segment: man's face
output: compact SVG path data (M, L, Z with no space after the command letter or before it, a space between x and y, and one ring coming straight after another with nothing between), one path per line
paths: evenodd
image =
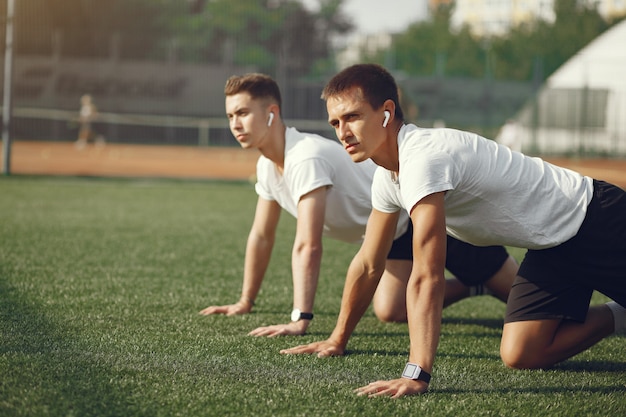
M241 93L233 95L226 96L225 101L226 112L229 122L230 131L243 148L258 148L268 135L269 129L267 125L269 113L268 105L263 104L263 100L258 100L252 99L248 93Z
M334 128L336 135L354 162L360 162L375 156L377 150L385 140L385 129L381 126L384 116L382 110L376 111L364 99L359 89L353 88L339 95L330 97L326 101L329 124Z

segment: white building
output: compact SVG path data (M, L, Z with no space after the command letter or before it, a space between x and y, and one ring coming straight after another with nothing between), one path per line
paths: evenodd
M337 53L336 58L337 68L344 68L350 65L361 62L363 55L373 54L381 50L388 50L392 43L392 35L386 31L374 34L364 34L352 38L344 45L338 48L341 51Z
M552 154L579 154L626 155L626 76L626 21L622 21L598 37L564 64L548 78L538 94L536 100L523 108L516 118L521 127L520 131L523 151L531 153Z
M469 26L474 34L480 36L499 35L507 32L509 28L533 19L541 19L552 23L555 18L553 7L555 0L456 0L451 22L453 27ZM606 18L626 14L626 0L584 0L591 4L597 3L600 14Z

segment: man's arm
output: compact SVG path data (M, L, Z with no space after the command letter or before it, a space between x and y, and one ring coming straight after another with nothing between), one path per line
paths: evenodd
M321 187L302 196L298 204L297 229L292 252L292 274L294 290L293 308L298 308L301 312L312 313L319 276L322 254L322 239L325 216L327 192L327 187ZM299 321L257 328L249 335L258 336L301 335L305 333L311 320L303 319Z
M418 365L431 375L439 338L445 288L444 272L445 268L446 236L444 202L444 193L435 193L424 198L414 206L411 215L414 227L413 246L413 267L407 289L407 309L410 344L409 362ZM398 397L426 392L428 388L428 382L406 378L399 378L387 381L377 381L357 390L360 395Z
M339 316L334 330L327 340L282 350L281 353L286 354L317 353L319 357L342 355L353 331L370 304L385 267L386 257L391 247L395 233L399 213L388 214L372 209L368 222L364 240L360 249L351 262L346 277Z
M259 197L257 203L254 220L247 241L244 265L244 275L241 298L236 304L207 307L199 313L203 315L220 314L232 315L249 313L259 292L263 279L269 263L275 239L275 234L281 212L281 208L277 202L263 199Z

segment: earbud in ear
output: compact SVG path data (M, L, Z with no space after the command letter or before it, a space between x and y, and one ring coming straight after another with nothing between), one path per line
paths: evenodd
M272 123L274 118L274 113L272 112L270 112L268 120L268 124L267 125L268 127L271 126Z
M386 127L389 121L391 115L389 111L385 110L384 112L385 118L382 125L384 127Z

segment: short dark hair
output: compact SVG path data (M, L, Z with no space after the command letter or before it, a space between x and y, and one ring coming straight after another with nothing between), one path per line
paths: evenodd
M277 83L269 76L261 73L248 73L248 74L237 76L231 76L227 81L224 90L225 96L229 96L242 93L247 93L254 99L268 100L277 104L282 108L282 103L280 90Z
M393 76L382 66L375 64L356 64L346 68L334 76L327 84L323 90L321 98L327 100L332 97L339 95L353 88L359 88L364 98L373 109L378 109L383 105L386 100L391 99L395 104L395 118L403 121L404 117L400 103L398 88Z

